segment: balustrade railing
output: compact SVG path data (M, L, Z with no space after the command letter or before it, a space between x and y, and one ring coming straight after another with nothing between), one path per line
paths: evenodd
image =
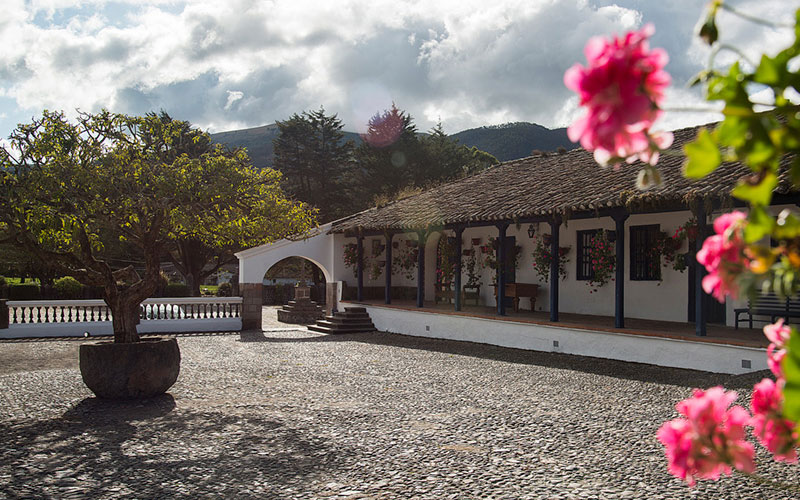
M111 311L103 300L49 300L45 301L7 301L9 325L24 324L90 322L112 321ZM242 297L187 297L185 298L155 298L147 299L140 305L140 318L143 322L151 320L170 320L236 318L241 317Z

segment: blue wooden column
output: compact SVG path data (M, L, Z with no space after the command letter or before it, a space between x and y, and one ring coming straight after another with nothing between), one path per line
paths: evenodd
M624 280L625 260L624 256L625 244L625 222L628 218L629 214L623 210L620 210L611 215L615 222L615 228L616 240L615 244L616 254L615 285L615 328L624 328Z
M559 277L558 270L560 258L559 253L559 231L562 217L556 216L549 223L551 231L551 253L552 257L551 261L550 278L550 290L549 294L550 302L550 322L559 322Z
M706 305L707 301L705 292L702 287L702 280L706 273L705 267L701 264L696 262L696 252L694 257L696 270L695 275L695 328L696 336L706 336L707 332L706 324L707 318L707 314ZM695 213L698 223L698 231L696 248L699 252L707 235L707 217L705 211L704 202L700 198Z
M392 269L392 245L393 233L388 230L385 234L385 243L386 247L385 252L385 256L386 262L384 270L385 276L385 304L391 304Z
M417 285L417 307L421 308L424 307L425 285L424 281L425 271L425 245L427 237L427 232L418 231L418 262Z
M497 314L501 316L506 316L505 303L505 299L506 275L505 271L506 259L506 231L509 223L501 223L497 225L499 234L498 238L497 259L496 281L497 285Z
M454 307L455 311L461 311L462 307L461 299L462 295L462 239L464 227L458 227L454 230L455 234L455 253L456 257L455 261L454 278Z
M362 302L363 300L363 236L359 235L357 238L357 301Z

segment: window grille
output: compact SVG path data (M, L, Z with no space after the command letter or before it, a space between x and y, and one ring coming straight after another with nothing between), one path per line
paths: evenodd
M660 233L660 225L652 225L630 226L630 280L635 281L661 280L661 255L655 252L655 245Z

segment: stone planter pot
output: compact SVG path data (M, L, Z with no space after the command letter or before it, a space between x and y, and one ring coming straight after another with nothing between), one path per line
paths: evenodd
M134 399L152 397L166 392L177 380L180 367L180 353L176 339L151 338L134 343L99 342L80 345L80 370L84 382L91 391L100 398L119 399Z

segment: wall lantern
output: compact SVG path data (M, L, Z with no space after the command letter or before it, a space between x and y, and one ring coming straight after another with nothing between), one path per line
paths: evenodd
M534 237L535 233L535 229L533 224L530 224L527 230L527 233L530 239L531 239Z

